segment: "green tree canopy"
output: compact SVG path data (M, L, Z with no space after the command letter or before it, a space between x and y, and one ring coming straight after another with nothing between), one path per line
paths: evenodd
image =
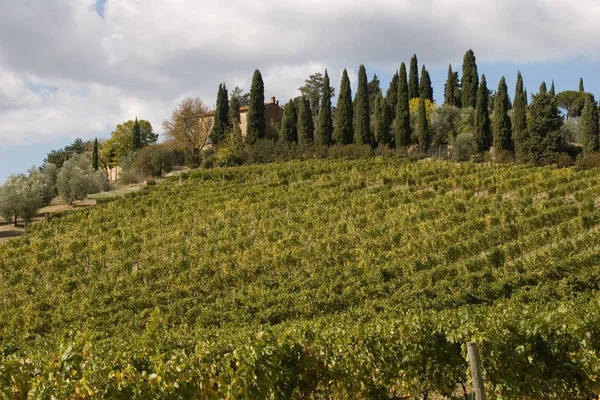
M391 121L387 99L383 97L382 93L380 91L374 103L375 108L373 113L374 119L374 138L376 143L380 145L392 145L392 138L390 134L390 125Z
M129 121L119 124L111 134L111 138L105 141L101 150L101 155L104 162L107 166L112 167L118 164L123 157L130 155L135 151L134 146L133 135L135 124L134 119ZM158 139L158 134L154 133L152 126L148 120L138 120L141 144L140 148L156 142Z
M408 88L409 100L415 98L420 98L420 89L419 80L418 73L419 75L418 66L418 62L416 54L414 54L410 61L410 65L408 83Z
M462 97L462 107L476 107L479 82L479 78L476 61L476 58L473 51L469 49L464 56L463 60L461 89Z
M33 166L27 174L16 174L10 175L2 186L0 186L0 215L8 222L13 221L16 227L18 217L22 218L25 222L30 222L37 214L38 209L45 205L45 195L48 189L47 186L48 182L43 175ZM89 160L86 161L89 167Z
M372 144L370 128L369 91L366 70L364 65L360 65L358 73L358 86L355 100L354 119L354 141L358 144Z
M448 68L448 73L446 82L444 86L444 104L450 106L455 106L455 95L454 91L455 87L454 80L454 75L451 64L450 64Z
M342 76L338 100L335 116L334 138L334 142L338 144L348 144L352 142L353 134L353 108L350 81L346 69L344 69Z
M67 204L72 204L74 200L82 200L86 198L88 194L96 193L102 191L106 184L106 180L101 172L93 170L89 162L89 159L82 154L79 154L66 161L58 173L57 182L57 188L59 194Z
M571 90L567 90L556 94L556 96L559 108L563 109L565 113L567 119L569 119L580 116L583 108L585 104L586 96L585 92Z
M380 86L380 81L376 73L368 84L369 102L369 109L372 116L375 109L376 102L379 98L379 94L382 94L382 90Z
M98 142L97 138L95 138L93 146L92 155L92 166L95 171L98 171L99 167L99 151Z
M427 153L431 144L431 137L425 102L427 100L422 96L419 101L418 112L417 136L419 143L419 147L422 152Z
M302 95L299 99L297 130L298 140L299 143L304 144L312 143L314 140L314 127L313 114L311 110L310 100Z
M540 93L533 96L533 100L529 108L529 117L527 121L527 138L525 142L525 154L528 159L537 163L549 162L557 151L564 147L565 141L563 136L560 130L563 124L563 119L559 111L556 96L553 96L548 93Z
M317 133L318 135L317 142L322 145L327 145L331 144L333 135L333 130L332 107L331 101L332 95L329 76L327 70L325 70L325 74L323 80L323 84L321 102L321 110L319 113L319 117Z
M475 133L474 137L477 147L477 151L482 152L489 150L492 143L491 136L491 127L489 113L489 92L486 83L485 75L482 73L481 81L478 92L475 113Z
M429 74L424 65L422 67L420 85L420 95L426 99L432 102L434 101L433 96L433 91L431 79Z
M524 91L522 75L518 71L513 106L513 137L514 149L517 157L522 158L524 155L524 144L526 140L527 130L526 101L526 94Z
M230 122L229 104L228 93L225 83L219 85L217 96L217 101L214 113L214 120L212 130L210 137L212 143L216 145L220 144L223 140L226 134L231 128L233 126ZM238 109L238 116L239 114L239 107Z
M600 151L599 122L598 105L591 93L586 96L586 101L578 124L583 147L583 153L587 154Z
M250 99L248 107L247 120L246 140L252 144L256 142L256 140L264 138L266 134L265 98L264 93L264 84L261 72L257 69L254 73L250 93Z
M510 108L510 101L508 95L508 89L504 77L502 77L499 83L497 92L495 98L495 105L492 121L493 143L494 150L512 150L512 125L508 112Z
M314 116L318 115L321 109L324 87L324 77L321 72L317 72L317 73L309 75L309 78L305 80L305 84L299 88L301 94L309 100L310 106ZM329 90L330 100L335 94L335 88L329 86Z
M284 108L284 112L282 122L282 127L281 127L283 139L290 142L297 142L298 140L297 128L298 114L296 108L296 102L292 99L290 99Z
M394 121L396 116L397 100L398 96L399 74L396 70L391 80L385 96L386 102L389 108L389 115L392 121Z
M406 67L403 61L400 68L398 84L398 95L396 104L396 108L394 124L394 140L396 147L410 146L411 134L410 119L409 96Z

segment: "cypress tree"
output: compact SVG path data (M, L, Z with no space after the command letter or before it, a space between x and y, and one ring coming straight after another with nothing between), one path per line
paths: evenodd
M503 76L499 83L495 99L495 104L492 123L493 139L493 146L495 150L500 150L500 149L509 151L512 150L512 146L511 121L508 115L508 111L510 108L510 102L508 96L508 91L504 76Z
M454 71L456 72L453 72L454 94L454 106L461 108L462 106L462 92L458 72Z
M98 171L99 167L99 161L98 146L98 142L97 138L95 138L93 146L92 159L92 166L95 171Z
M297 131L298 137L298 142L302 144L312 143L314 140L314 124L312 112L310 102L307 97L302 96L299 100L298 115Z
M475 53L470 49L466 53L463 59L461 93L462 91L462 107L476 107L479 82Z
M374 114L374 125L375 142L380 145L391 145L392 141L390 133L390 117L389 110L390 108L387 103L387 99L380 93L374 103L375 107Z
M282 127L281 125L282 135L283 139L290 142L298 142L297 125L298 118L298 114L296 109L296 105L293 99L290 99L284 108L284 112L282 120Z
M600 151L600 139L598 106L592 94L587 94L585 101L585 105L578 123L582 140L584 155L590 153Z
M415 98L420 98L420 92L418 72L418 63L416 54L411 58L410 65L409 77L408 86L408 90L409 100Z
M388 104L390 121L394 121L396 116L396 111L397 103L398 93L399 75L397 69L393 76L388 89L386 93L386 104Z
M409 146L411 137L410 120L409 97L406 67L404 62L401 64L398 83L398 95L396 105L396 110L394 124L394 139L396 147Z
M136 116L136 118L132 129L132 135L133 151L137 151L138 150L142 147L141 128L138 121Z
M547 87L545 82L544 80L540 86L539 93L542 94L547 94Z
M211 142L216 145L220 144L225 137L226 133L230 128L229 117L229 108L228 93L224 83L219 85L216 108L214 115L214 122L213 129L210 136Z
M370 118L368 84L366 72L364 65L360 65L358 73L358 86L355 100L354 121L354 141L358 144L372 144L370 129Z
M529 98L528 96L527 89L525 89L524 92L524 100L526 107L528 104Z
M328 145L332 143L333 129L333 125L331 105L331 94L330 81L327 70L325 70L321 102L321 108L319 113L318 130L318 138L317 142L322 145Z
M421 74L420 89L420 95L426 99L431 101L433 104L433 91L431 79L429 74L424 65L423 65Z
M552 96L547 93L539 93L533 97L533 101L529 107L529 117L527 120L527 138L525 142L525 157L538 163L550 161L557 151L566 144L563 136L560 130L563 124L563 118L558 108L558 103L556 96Z
M444 88L444 105L455 106L454 98L455 100L454 87L455 89L454 80L454 76L451 64L450 64L448 69L448 73L446 82Z
M229 124L231 127L235 127L235 126L240 124L241 120L240 113L240 109L241 105L238 97L236 96L232 96L229 105Z
M476 106L474 127L475 133L475 140L478 152L483 152L489 150L491 145L491 130L489 112L489 91L488 91L484 74L482 74L481 82L479 87Z
M265 112L264 89L264 83L260 72L257 68L254 73L250 93L247 117L247 130L246 139L250 144L254 144L256 140L264 138L266 134L266 121Z
M585 91L584 89L584 85L583 80L584 79L580 78L579 85L579 90L580 92L584 92Z
M348 144L352 142L353 134L353 110L351 90L349 78L346 69L344 69L342 76L338 100L335 116L334 137L334 142L338 144Z
M377 75L378 74L374 74L373 79L368 83L369 103L369 109L371 113L373 113L375 108L375 102L376 102L378 98L378 94L381 94L380 80L379 79Z
M427 153L429 149L431 142L431 138L429 125L427 117L425 98L421 97L419 101L418 112L417 135L419 143L419 147L423 153Z
M549 92L553 97L556 93L555 92L555 87L554 80L552 80L551 87Z
M513 137L515 153L519 157L523 157L524 145L526 137L527 126L526 117L526 92L524 92L522 74L518 72L513 105Z

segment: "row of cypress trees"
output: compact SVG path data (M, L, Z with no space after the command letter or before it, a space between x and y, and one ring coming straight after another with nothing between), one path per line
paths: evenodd
M335 115L332 110L329 74L325 72L317 120L313 122L310 103L303 97L289 101L285 106L280 136L285 140L303 143L315 142L322 145L355 143L375 146L379 144L402 147L411 145L411 123L409 101L415 98L419 99L417 125L414 130L421 150L426 151L432 141L426 107L427 101L433 102L433 91L430 76L426 68L422 67L420 80L417 56L412 55L408 75L404 61L393 77L385 98L379 90L372 101L365 65L359 66L357 92L353 100L350 82L347 70L343 70ZM501 77L496 93L491 100L485 75L479 76L475 54L471 49L464 54L461 80L450 64L444 91L444 105L462 108L470 107L475 110L473 132L477 152L484 152L492 148L514 153L521 158L527 158L534 154L540 154L549 149L554 150L561 146L560 139L552 139L562 124L555 96L554 81L549 92L543 82L537 95L533 95L533 103L529 105L521 74L518 72L513 104L511 104L505 79ZM252 82L247 120L247 141L251 143L266 136L266 128L264 98L264 85L260 71L255 70ZM598 107L592 95L588 94L581 118L581 126L585 152L599 151L600 141L598 137ZM230 115L234 100L229 106L226 85L221 83L218 91L214 130L211 136L213 143L219 143L235 122ZM528 127L527 107L534 125ZM508 115L512 107L512 120ZM579 91L583 91L582 79Z

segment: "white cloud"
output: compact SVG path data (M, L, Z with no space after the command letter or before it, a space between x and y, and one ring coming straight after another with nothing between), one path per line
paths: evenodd
M230 89L236 86L248 88L254 68L262 69L267 97L275 95L283 102L298 93L297 89L309 74L329 68L333 86L338 86L342 68L347 67L354 86L358 64L365 63L369 67L392 70L414 53L430 68L458 61L466 49L474 48L479 61L507 61L528 62L563 61L575 57L596 57L600 50L600 43L596 39L600 34L600 3L594 0L398 0L169 0L107 0L103 19L93 10L94 0L33 0L26 2L0 0L3 11L0 15L0 143L19 143L59 136L92 137L125 120L136 116L150 120L157 129L176 103L187 95L199 96L208 104L213 104L218 83L225 81ZM46 90L46 85L58 90Z

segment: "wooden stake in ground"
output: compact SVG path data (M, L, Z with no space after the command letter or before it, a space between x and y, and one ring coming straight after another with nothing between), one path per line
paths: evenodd
M479 357L478 348L476 344L468 341L467 346L467 353L468 361L470 366L473 384L473 391L475 395L475 400L485 400L485 393L483 377L481 373L480 362Z

